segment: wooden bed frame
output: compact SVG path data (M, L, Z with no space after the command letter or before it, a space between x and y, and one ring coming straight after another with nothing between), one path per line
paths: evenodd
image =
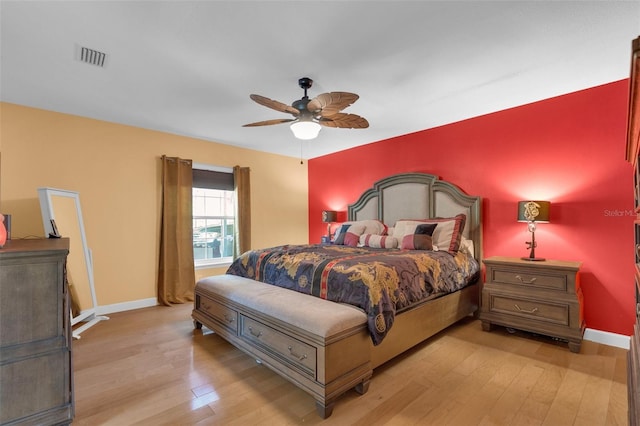
M318 414L324 418L331 415L335 402L341 394L352 388L361 393L366 393L375 368L465 317L476 314L479 304L480 284L476 283L457 292L428 301L396 316L393 327L380 345L373 346L366 325L366 315L358 309L236 276L222 275L202 279L196 285L193 315L195 328L200 328L204 325L315 397ZM348 207L348 220L379 219L391 227L400 219L417 219L455 216L460 213L467 214L467 219L463 235L473 241L475 258L480 262L482 258L481 198L464 194L459 188L432 175L420 173L406 173L388 177L377 182Z

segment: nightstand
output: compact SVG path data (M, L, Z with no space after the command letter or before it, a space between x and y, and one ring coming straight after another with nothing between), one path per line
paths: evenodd
M579 280L580 262L552 260L540 261L531 261L506 257L493 257L482 260L486 267L486 274L482 292L480 316L483 330L490 331L492 324L495 324L567 340L569 348L572 352L579 352L584 331L583 306L583 298Z

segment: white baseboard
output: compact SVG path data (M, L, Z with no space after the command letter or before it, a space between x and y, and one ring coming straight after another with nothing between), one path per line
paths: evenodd
M626 349L630 349L630 336L613 333L586 328L582 339L597 343ZM156 298L147 298L133 301L101 306L97 307L96 312L97 315L107 315L113 313L155 306L158 305Z
M602 344L621 348L626 349L630 349L630 336L622 335L614 333L597 330L586 328L582 339Z
M98 306L96 309L96 313L99 315L107 315L113 313L137 309L155 306L158 305L157 298L149 298L147 299L143 299L109 305Z

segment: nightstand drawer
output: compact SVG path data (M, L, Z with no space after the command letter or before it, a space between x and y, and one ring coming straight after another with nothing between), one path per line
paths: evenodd
M490 275L487 282L521 285L557 290L567 292L567 274L542 274L535 271L529 271L523 267L519 267L514 269L489 268Z
M487 275L487 282L520 285L524 285L532 287L544 288L566 292L567 290L567 274L563 273L543 273L533 270L529 270L525 267L519 266L511 268L502 266L498 267L493 266L488 268Z
M501 294L492 293L489 299L489 304L488 308L489 312L494 313L508 314L512 316L516 316L528 319L532 319L569 327L570 309L569 305L548 303L533 299L527 299Z

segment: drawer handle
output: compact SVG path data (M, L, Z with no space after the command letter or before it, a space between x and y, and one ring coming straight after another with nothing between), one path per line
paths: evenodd
M534 308L530 310L527 310L520 308L518 304L514 304L515 308L520 312L531 314L536 313L538 310L538 308Z
M307 358L307 356L306 354L300 355L294 352L292 347L288 345L288 349L291 355L296 358L300 361L302 361Z
M248 327L250 334L257 338L261 337L262 333L261 331L255 332L254 331L251 326Z
M232 316L225 313L224 315L224 319L229 323L233 323L235 320L236 319Z
M519 280L521 282L525 284L531 284L535 282L536 280L535 276L528 281L524 280L520 275L516 275L516 277L515 278Z

